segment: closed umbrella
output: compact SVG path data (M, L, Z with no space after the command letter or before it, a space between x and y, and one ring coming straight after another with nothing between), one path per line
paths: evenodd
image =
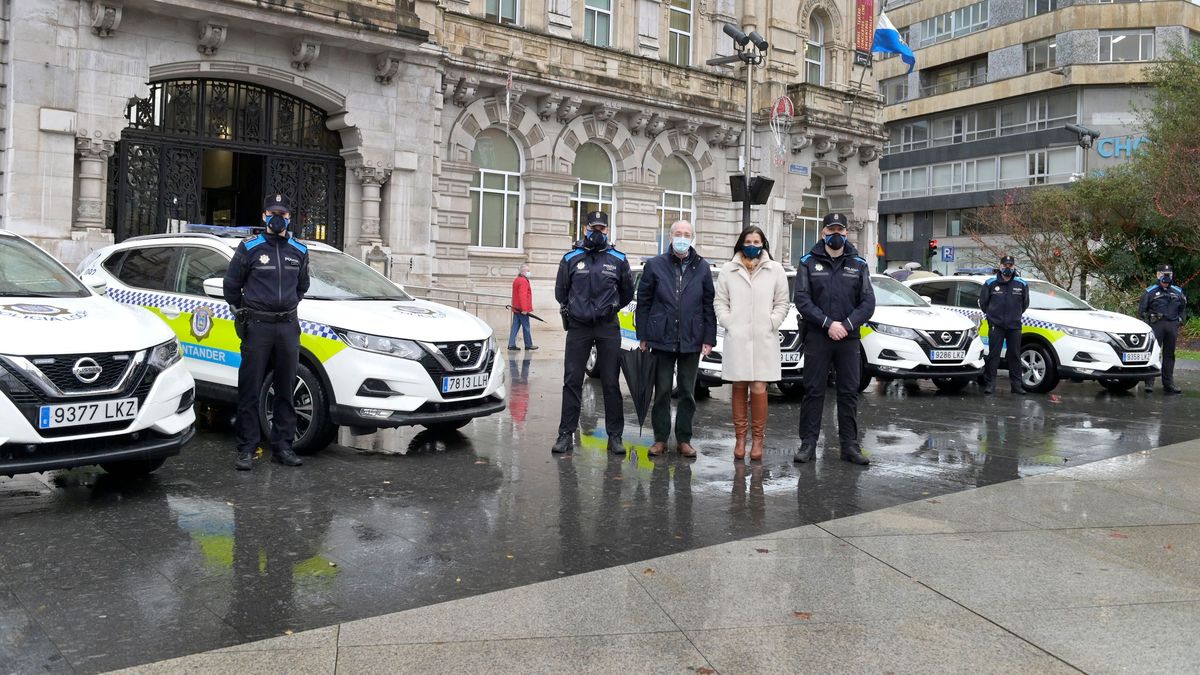
M651 352L638 349L622 350L621 370L624 374L634 405L640 427L643 426L653 398L656 356Z

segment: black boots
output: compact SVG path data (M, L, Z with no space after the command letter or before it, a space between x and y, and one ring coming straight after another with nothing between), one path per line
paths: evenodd
M568 432L569 433L560 433L556 441L552 447L551 452L555 454L561 454L569 452L573 449L573 434Z
M272 452L272 461L286 466L292 467L301 466L304 462L291 448Z
M871 462L866 456L862 454L860 447L856 444L852 445L843 446L841 450L841 459L859 465L867 465Z
M240 451L236 453L235 464L235 469L239 471L248 471L252 469L253 453L244 453Z
M609 453L616 455L625 455L626 451L623 445L622 437L618 435L616 436L609 436L607 448Z
M815 443L809 442L803 442L793 458L793 462L798 463L808 463L814 459L815 451Z

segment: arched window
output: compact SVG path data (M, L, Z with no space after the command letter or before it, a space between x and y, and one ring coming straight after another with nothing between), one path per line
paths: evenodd
M804 190L801 213L792 221L791 244L791 261L797 261L810 250L819 238L822 227L821 222L824 217L829 211L828 199L825 195L824 184L822 177L814 174L810 178L809 186Z
M614 170L611 160L604 149L593 143L585 143L578 148L571 174L578 179L576 191L572 201L575 214L575 225L574 238L581 239L584 233L584 226L587 213L598 210L607 213L610 219L609 240L616 241L616 225L613 221L613 182Z
M499 129L488 129L478 134L471 161L480 168L472 180L470 225L471 233L471 244L475 246L498 248L521 248L521 229L520 208L522 159L517 145L509 136Z
M806 82L811 84L820 85L825 85L825 69L826 57L824 24L815 13L810 16L808 36L806 45L805 56Z
M666 251L670 244L670 228L673 223L680 220L694 221L693 196L694 188L691 170L681 158L673 155L664 160L658 179L658 186L664 189L658 209L660 217L659 253Z

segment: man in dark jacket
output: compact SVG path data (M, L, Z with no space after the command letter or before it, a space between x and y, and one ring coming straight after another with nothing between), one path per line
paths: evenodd
M610 245L608 237L609 227L608 214L595 210L587 215L587 234L560 260L555 289L555 295L567 329L564 362L564 380L559 430L552 453L567 453L573 448L572 436L578 425L582 401L582 387L586 364L593 345L597 353L597 366L602 384L609 453L625 454L622 438L624 422L623 402L619 382L621 339L618 311L633 299L634 291L631 270L625 255Z
M1012 394L1025 395L1026 391L1022 385L1020 356L1021 348L1022 316L1030 301L1028 284L1017 275L1014 257L1006 255L1001 258L996 277L989 279L981 290L979 304L988 322L988 340L989 350L986 362L984 394L993 394L1002 349L1007 349L1007 364Z
M1144 292L1139 304L1138 315L1152 327L1154 337L1160 346L1162 354L1162 365L1161 374L1164 393L1169 395L1182 393L1175 385L1173 377L1176 343L1179 327L1183 320L1187 302L1183 290L1174 284L1173 270L1170 264L1159 264L1156 273L1157 281ZM1153 376L1145 381L1145 392L1153 392Z
M836 372L838 429L842 459L860 465L869 464L869 459L862 454L857 429L857 405L861 372L860 329L871 317L876 306L868 263L847 240L847 220L842 213L830 213L823 220L822 238L799 262L793 298L805 332L803 373L805 393L801 409L799 436L802 444L794 457L795 462L805 463L813 459L819 435L830 364Z
M310 285L308 248L288 233L291 220L290 205L280 193L266 198L262 216L267 231L239 244L225 274L223 285L225 299L237 312L237 320L241 325L241 362L238 373L238 401L235 427L238 445L234 468L243 471L252 469L252 459L261 439L258 404L268 367L273 370L274 399L270 438L271 460L289 466L297 466L303 463L292 449L296 428L296 415L292 393L297 375L301 332L296 309Z
M667 441L671 432L671 397L674 377L677 372L680 395L675 424L675 435L679 453L685 457L695 457L697 453L691 444L693 419L696 407L694 393L700 357L710 352L716 340L716 320L714 306L715 290L709 263L693 249L694 238L691 223L680 220L671 226L670 249L646 262L638 287L635 321L641 351L653 350L656 362L655 392L652 410L652 419L655 441L649 450L649 455L658 456L667 452Z

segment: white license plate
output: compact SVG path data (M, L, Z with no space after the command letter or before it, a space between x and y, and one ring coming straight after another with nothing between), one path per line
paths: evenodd
M781 352L781 364L799 363L802 358L802 352Z
M1150 352L1128 352L1122 354L1122 361L1126 363L1135 363L1148 362L1150 359Z
M129 420L136 418L138 410L138 402L136 397L118 400L90 403L78 403L42 406L39 410L38 429L46 429Z
M952 360L959 361L964 360L966 356L966 352L962 350L933 350L931 353L931 360L940 361L945 361Z
M452 376L443 377L441 393L451 393L468 390L484 388L487 384L490 376L489 372L474 375Z

